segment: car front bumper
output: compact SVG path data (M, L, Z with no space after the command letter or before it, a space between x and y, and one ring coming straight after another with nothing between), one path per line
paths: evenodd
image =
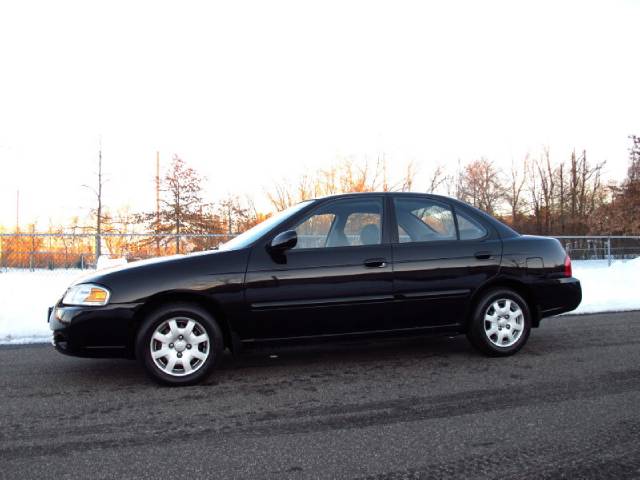
M59 352L70 355L88 357L131 357L133 353L133 344L135 332L135 314L139 304L116 304L99 307L65 306L59 304L49 309L48 320L50 328L53 332L53 345Z

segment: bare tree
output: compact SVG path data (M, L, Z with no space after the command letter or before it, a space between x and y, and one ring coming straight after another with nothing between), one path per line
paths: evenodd
M435 193L441 186L447 182L447 177L445 169L442 164L438 164L431 173L429 181L426 192L429 193Z
M416 173L416 167L413 161L411 161L406 164L405 172L400 182L399 190L405 192L411 191L413 186L414 177Z
M485 211L490 214L495 214L501 199L503 198L504 190L501 179L501 172L492 162L485 158L481 158L466 165L461 174L459 180L459 198Z
M151 228L157 233L175 233L175 248L177 254L181 252L181 243L180 234L187 233L204 233L206 229L206 206L203 202L202 193L202 177L192 168L188 166L178 155L174 155L172 161L161 182L160 194L160 211L143 214L143 218L151 223Z
M527 177L527 173L529 160L529 156L527 154L524 158L520 168L519 168L512 159L511 167L509 187L505 194L505 198L511 209L511 221L513 225L517 225L522 203L523 190Z
M296 203L295 199L290 186L286 180L284 180L280 183L276 183L271 190L266 192L266 196L276 210L277 211L281 211Z
M542 159L535 161L538 175L542 202L541 208L544 215L544 233L549 234L552 229L552 223L555 195L555 187L554 174L550 158L550 152L548 147L545 146Z
M341 160L326 168L302 175L294 182L285 179L275 184L272 188L266 192L267 198L276 210L281 210L301 201L313 198L340 193L406 189L411 188L415 171L415 167L411 164L407 165L403 178L393 186L389 186L387 175L386 160L383 156L379 156L373 163L366 160L359 162L349 158Z

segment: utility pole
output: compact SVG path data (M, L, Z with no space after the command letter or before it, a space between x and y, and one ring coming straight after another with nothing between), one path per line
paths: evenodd
M16 194L16 233L19 233L19 211L20 197L20 193L19 189L17 189Z
M156 151L156 174L155 178L156 198L156 234L160 226L160 160L159 151ZM156 255L160 257L160 238L156 236Z
M156 187L156 219L159 223L160 211L160 162L159 151L156 151L156 175L155 179Z
M100 138L99 148L98 185L98 191L97 195L98 199L97 215L96 242L96 261L100 257L101 253L101 234L102 200L102 149L101 140Z
M88 185L82 185L82 187L87 188L95 194L97 199L97 215L96 224L95 247L95 257L96 263L101 254L101 244L102 222L102 188L103 184L102 175L102 143L100 138L98 157L98 183L97 190Z

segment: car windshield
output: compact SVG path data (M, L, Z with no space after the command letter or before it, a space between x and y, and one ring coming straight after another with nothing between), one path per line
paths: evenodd
M278 225L283 222L302 209L312 203L312 200L308 200L297 204L277 213L271 217L225 243L220 246L219 250L225 251L230 250L235 250L244 248L248 246L267 232Z

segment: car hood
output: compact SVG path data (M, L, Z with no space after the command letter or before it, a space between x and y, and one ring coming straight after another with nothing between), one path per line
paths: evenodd
M122 303L141 302L155 294L174 291L206 291L214 288L222 282L242 282L248 258L248 250L209 251L186 255L178 255L142 260L93 272L76 280L73 284L94 283L107 287L111 293L110 303Z

